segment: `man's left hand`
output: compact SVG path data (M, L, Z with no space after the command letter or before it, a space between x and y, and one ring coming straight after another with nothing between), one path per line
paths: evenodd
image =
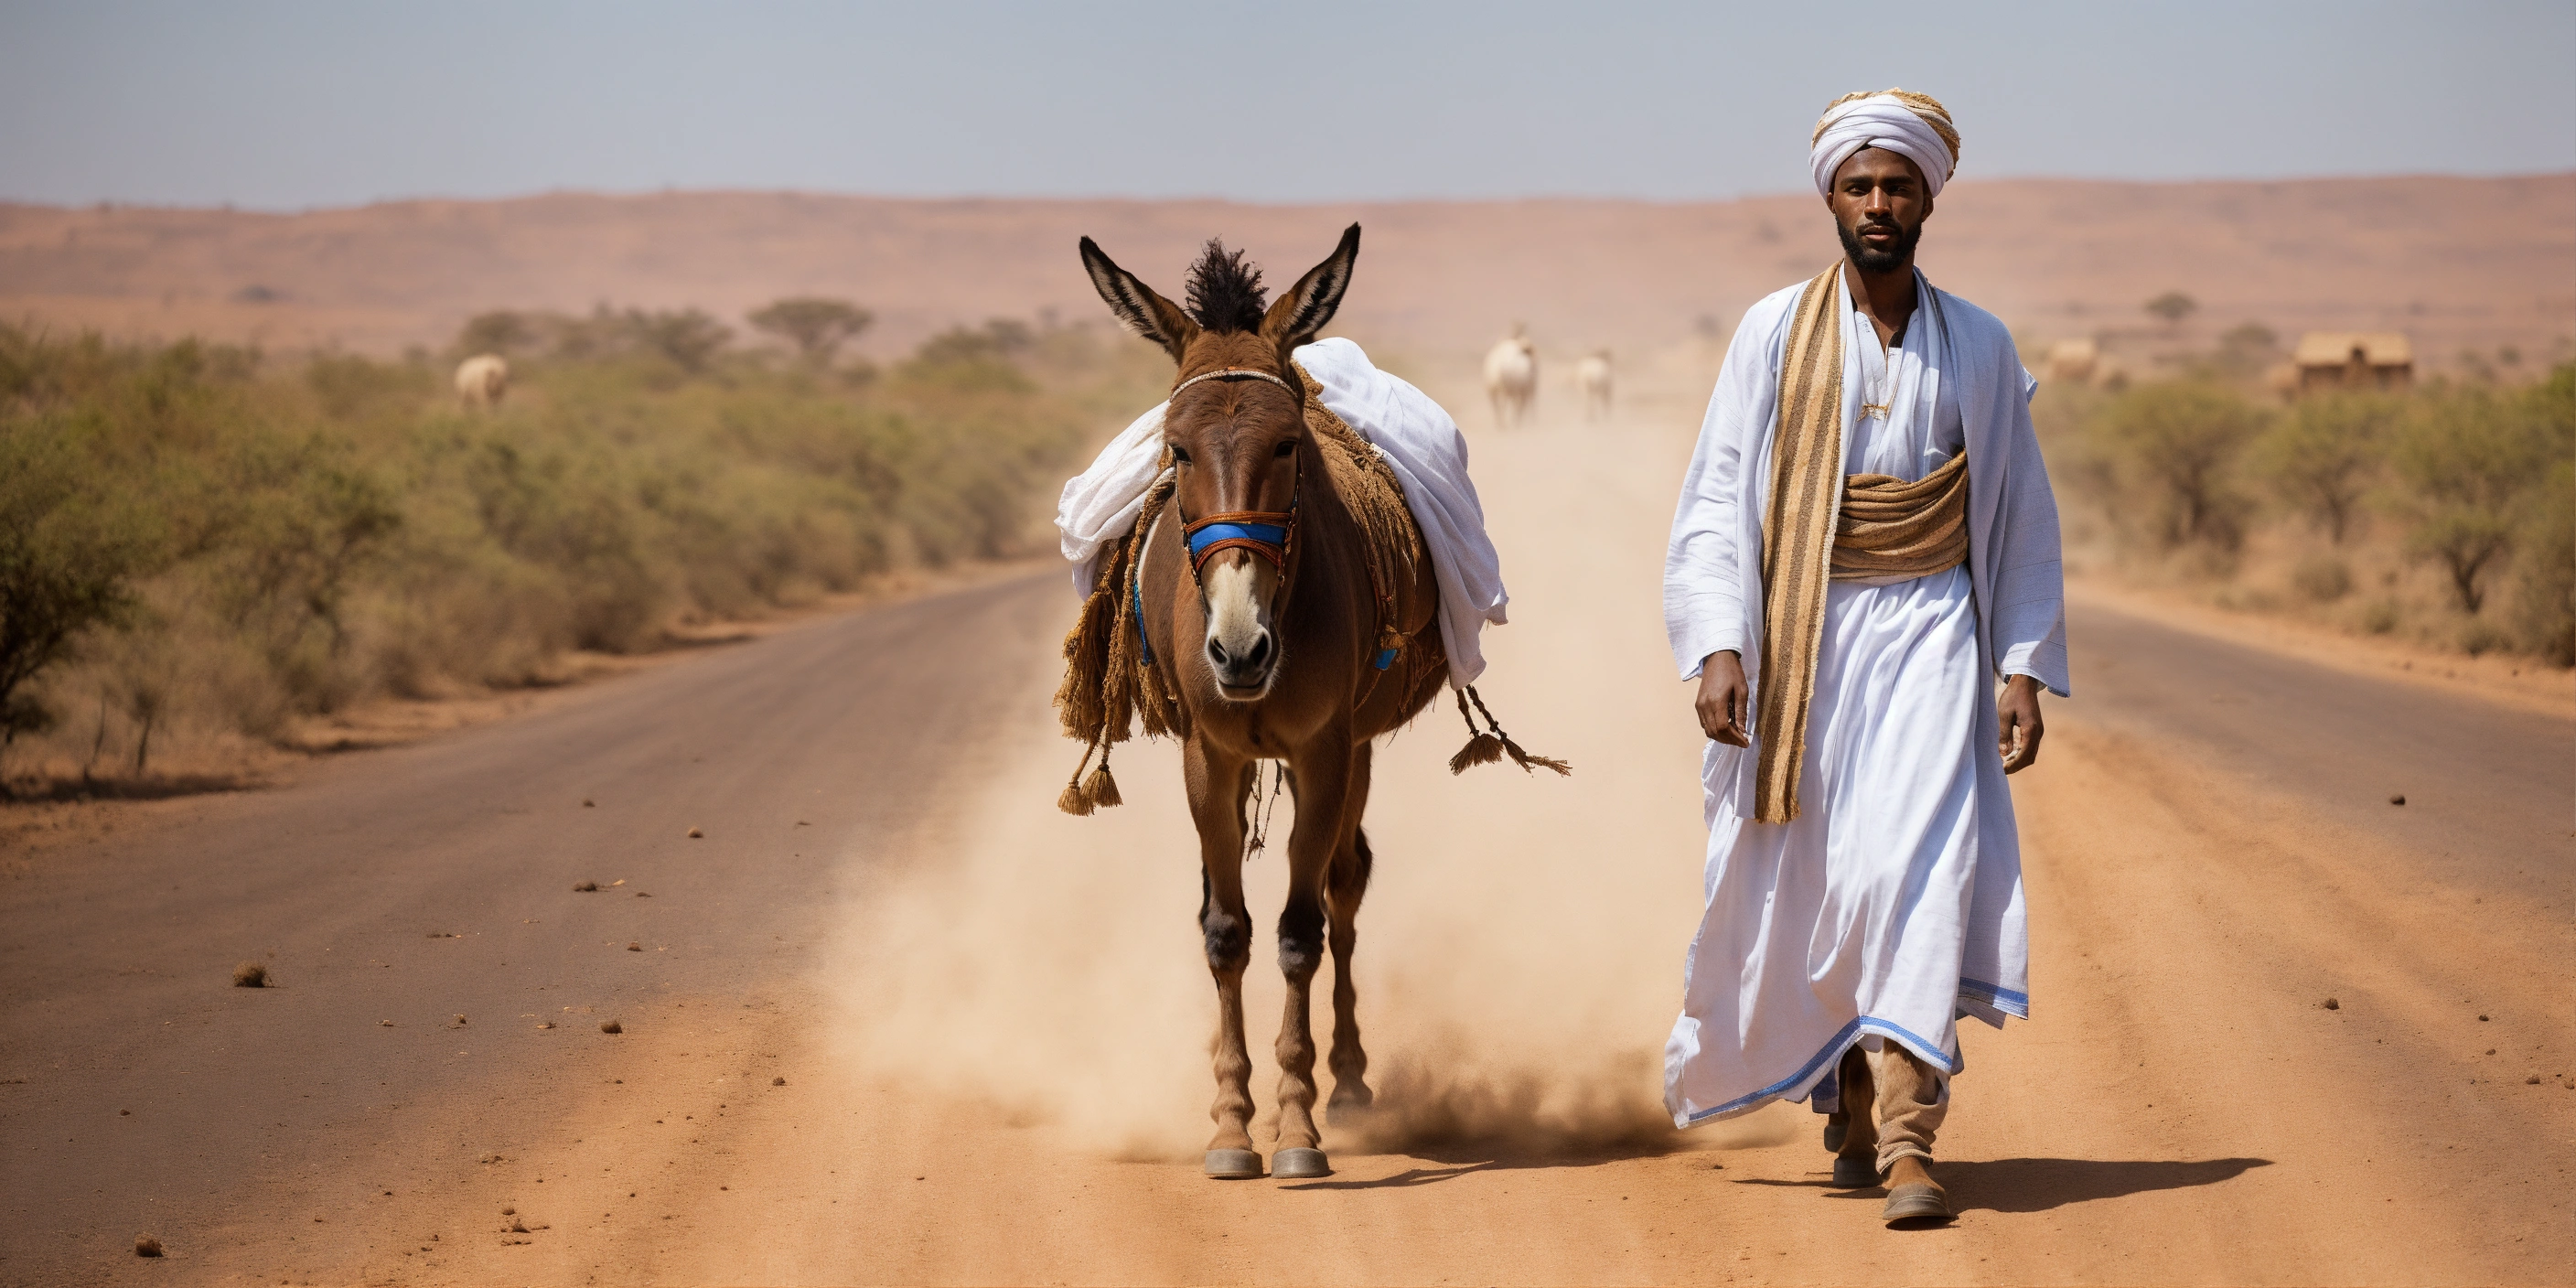
M2036 762L2044 729L2039 703L2040 686L2036 678L2024 673L2009 676L1998 702L1999 750L2006 774L2014 773Z

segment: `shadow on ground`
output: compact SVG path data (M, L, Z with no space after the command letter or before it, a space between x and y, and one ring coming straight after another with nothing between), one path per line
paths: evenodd
M2253 1168L2272 1165L2271 1159L2237 1158L2197 1161L2131 1161L2022 1158L1980 1161L1940 1161L1934 1175L1947 1191L1954 1211L2039 1212L2078 1203L2155 1191L2195 1187L2225 1182ZM1884 1192L1875 1186L1861 1191L1842 1191L1819 1173L1814 1180L1739 1179L1736 1184L1835 1190L1835 1197L1878 1196Z
M2154 1191L2195 1187L2226 1182L2253 1168L2272 1165L2271 1159L2235 1158L2200 1161L2122 1161L2020 1158L1996 1160L1944 1162L1937 1165L1936 1174L1951 1195L1953 1209L2021 1213L2045 1211L2072 1204Z
M1569 1148L1535 1148L1490 1142L1481 1147L1469 1142L1422 1146L1396 1151L1370 1151L1369 1157L1393 1154L1439 1165L1417 1166L1393 1175L1371 1180L1324 1180L1306 1184L1281 1186L1288 1190L1360 1190L1413 1188L1484 1171L1591 1167L1674 1152L1676 1146L1666 1141L1653 1140L1604 1145L1596 1142Z

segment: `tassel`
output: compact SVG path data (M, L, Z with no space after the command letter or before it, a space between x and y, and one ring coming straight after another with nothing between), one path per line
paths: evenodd
M1092 773L1084 785L1082 793L1088 807L1083 811L1087 814L1096 810L1120 806L1123 801L1109 767L1107 756L1104 752L1101 763Z
M1457 701L1461 714L1471 731L1471 740L1449 763L1454 776L1474 765L1496 762L1507 756L1526 773L1543 766L1562 776L1570 776L1571 768L1568 761L1527 753L1503 731L1471 685L1457 693ZM1490 732L1479 731L1474 716L1469 714L1468 705L1472 699L1476 714L1482 715Z
M1561 776L1570 776L1571 770L1569 762L1559 759L1533 755L1525 752L1516 742L1498 733L1502 750L1527 773L1535 766L1549 768Z
M1457 707L1470 732L1471 736L1467 744L1450 759L1449 766L1453 775L1462 774L1468 767L1497 762L1503 754L1501 741L1493 736L1479 730L1468 708L1466 694L1462 689L1456 692Z
M1097 807L1091 792L1087 791L1083 782L1083 771L1089 764L1095 744L1087 743L1082 760L1056 803L1062 812L1077 816L1089 816Z
M1065 638L1062 651L1067 664L1064 678L1054 698L1067 736L1096 741L1108 717L1101 700L1102 681L1110 663L1110 651L1118 617L1114 594L1098 589L1087 599L1075 625Z
M1465 746L1450 759L1449 766L1453 775L1461 774L1468 768L1476 765L1494 763L1503 758L1504 744L1489 733L1478 732L1473 735Z

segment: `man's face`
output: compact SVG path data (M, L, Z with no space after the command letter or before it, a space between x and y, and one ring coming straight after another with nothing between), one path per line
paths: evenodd
M1933 205L1918 167L1901 153L1866 147L1845 161L1836 172L1831 195L1827 199L1848 257L1866 273L1887 273L1907 265Z

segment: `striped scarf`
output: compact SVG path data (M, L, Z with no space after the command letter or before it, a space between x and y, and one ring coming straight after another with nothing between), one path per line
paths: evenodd
M1772 478L1763 536L1764 630L1754 724L1761 733L1757 762L1755 822L1784 824L1799 816L1798 791L1830 580L1925 576L1957 566L1967 557L1966 508L1969 488L1964 452L1913 484L1880 474L1843 476L1843 352L1838 263L1807 283L1793 312L1782 372Z

